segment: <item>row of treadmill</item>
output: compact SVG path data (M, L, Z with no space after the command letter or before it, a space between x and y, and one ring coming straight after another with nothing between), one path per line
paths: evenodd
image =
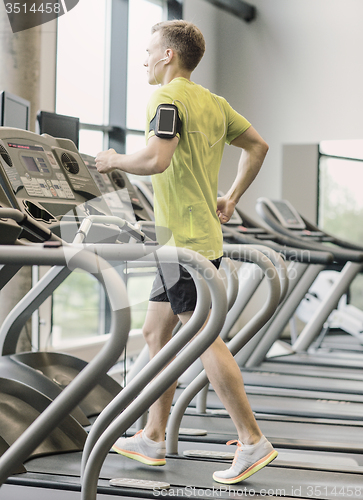
M360 311L350 306L346 299L350 284L363 269L363 247L331 236L302 217L288 201L257 200L258 223L238 210L224 227L224 256L221 273L210 271L209 264L189 251L157 244L155 235L152 186L146 182L132 182L119 170L103 176L96 171L94 158L80 153L71 141L2 126L0 130L0 290L25 266L43 266L48 270L8 315L0 329L0 499L105 499L111 496L140 498L167 497L235 497L338 500L363 497L363 323ZM124 387L112 376L124 351L130 328L130 308L122 270L125 263L132 267L155 267L165 262L181 262L195 278L212 272L212 280L197 279L198 301L196 312L185 327L177 329L170 343L150 361L146 346L133 362ZM90 363L64 353L40 351L16 352L20 331L35 311L77 267L93 275L101 282L110 303L111 323L108 343ZM248 397L261 430L279 452L277 460L242 483L227 487L213 482L213 471L228 467L233 457L225 442L237 438L235 428L208 381L197 357L221 334L241 368ZM131 435L142 426L148 406L177 379L178 385L167 429L167 464L154 469L111 452L110 447L121 434ZM212 302L211 319L201 335L194 337L208 314ZM296 333L296 314L300 310L304 316L303 327ZM323 294L316 293L318 280L324 280Z

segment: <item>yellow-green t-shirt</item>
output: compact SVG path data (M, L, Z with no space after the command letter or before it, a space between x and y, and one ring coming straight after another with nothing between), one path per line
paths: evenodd
M152 181L154 192L154 209L159 243L189 248L201 254L210 260L219 258L223 253L223 238L219 220L216 213L216 207L218 183L218 175L225 143L230 143L250 127L250 123L233 109L224 98L218 96L203 87L179 76L155 91L148 104L147 111L146 138L153 136L155 131L149 131L150 121L154 118L158 105L171 103L177 106L182 125L179 141L169 166L163 173L152 175ZM167 232L160 229L167 228Z

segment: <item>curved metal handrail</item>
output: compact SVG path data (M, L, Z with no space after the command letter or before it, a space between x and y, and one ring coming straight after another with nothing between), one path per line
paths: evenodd
M226 342L229 334L229 333L236 322L257 288L260 284L264 276L264 274L260 268L257 266L249 272L248 282L244 279L244 283L237 284L237 295L233 305L229 309L224 325L220 333L220 337ZM271 260L275 267L273 273L278 272L281 287L280 302L284 300L288 291L289 280L288 277L288 271L285 262L280 254L272 249L263 245L254 245L253 243L252 248L259 250ZM203 369L202 363L199 358L194 364L190 366L183 375L182 382L186 385L190 383ZM222 262L225 261L234 262L229 259L239 258L241 244L225 244L223 247L225 257ZM206 400L208 392L208 384L199 392L197 402L197 407L200 412L205 412ZM238 272L233 271L233 277L239 282Z
M288 270L285 262L280 254L272 249L263 245L251 245L254 249L258 250L264 255L273 263L274 267L271 271L273 276L277 273L280 281L280 304L283 302L287 294L289 285ZM240 289L239 299L237 303L238 307L228 313L225 324L220 335L226 341L229 332L228 327L230 329L240 316L247 303L246 298L250 299L252 295L248 296L243 289ZM196 406L199 413L206 413L207 400L209 388L208 382L197 395ZM224 254L232 258L238 259L241 245L235 244L226 244L223 246ZM259 283L258 276L256 280L252 280L255 282L246 287L247 291L254 291ZM257 269L261 273L260 282L265 276L270 279L269 270L264 274L259 266ZM244 335L244 328L235 335L236 340L240 335ZM202 371L202 365L200 361L200 368L198 372L194 374L193 380L196 375Z
M44 439L73 409L98 382L100 376L106 373L111 366L116 362L123 350L127 340L130 327L130 314L125 285L116 270L112 269L107 262L89 252L76 250L70 247L54 249L34 247L28 247L0 246L0 262L7 264L16 264L20 262L24 265L50 265L65 266L82 269L93 274L104 286L109 298L111 306L111 334L109 340L100 352L80 373L0 458L0 486ZM124 257L131 257L127 252L127 245L124 245Z
M209 313L211 299L209 289L204 280L199 280L195 279L198 297L195 311L191 318L178 332L149 362L147 360L143 367L124 388L106 407L95 421L90 431L84 447L82 458L81 474L82 476L89 456L95 444L102 434L116 417L129 405L147 384L157 375L193 337L198 330L202 327ZM190 267L189 271L194 278L197 278L197 272Z
M208 275L212 278L208 280L213 306L210 318L206 326L199 335L195 336L192 342L156 377L149 384L140 394L124 411L120 416L113 421L94 446L88 459L84 472L82 488L82 499L93 500L97 497L97 483L102 464L110 448L116 439L159 397L202 352L216 339L223 324L227 310L227 299L223 282L215 267L205 259L201 260L201 256L192 252L198 257L190 261L191 251L185 249L177 248L181 264L188 262L188 267L195 268L200 274L208 270ZM144 369L148 372L148 366ZM162 260L161 254L158 259Z
M289 285L288 270L285 262L281 255L277 252L269 247L264 245L258 245L252 244L253 248L260 251L262 253L273 263L280 280L281 293L280 294L280 303L284 300L287 294ZM225 255L233 259L235 255L239 255L239 249L240 245L228 244L223 245L224 255Z
M238 295L239 284L238 277L238 272L236 267L232 260L228 258L223 258L221 262L221 268L223 268L226 274L227 280L227 290L228 312L232 307L235 302Z
M270 275L268 281L269 286L267 299L264 305L254 317L247 323L238 336L233 338L227 345L232 354L235 355L259 330L274 313L278 305L280 297L280 281L273 264L268 258L259 251L254 249L249 245L239 245L239 256L240 260L246 260L258 264L262 269L265 275ZM169 418L168 429L166 440L167 454L178 454L178 437L180 424L185 411L190 402L203 387L208 383L208 379L204 369L187 388L183 392L178 399Z

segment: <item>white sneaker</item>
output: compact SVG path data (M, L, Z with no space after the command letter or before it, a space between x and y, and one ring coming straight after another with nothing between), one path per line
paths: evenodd
M228 445L235 443L237 444L237 448L232 465L229 469L221 471L214 472L213 479L217 482L225 484L234 484L242 481L261 469L277 457L278 453L274 449L269 441L263 435L261 439L256 445L243 445L240 441L234 440L227 443Z
M155 466L165 465L166 463L165 457L166 451L165 441L161 442L156 442L148 438L142 430L139 430L134 436L127 438L119 438L115 443L112 448L117 453L145 464Z

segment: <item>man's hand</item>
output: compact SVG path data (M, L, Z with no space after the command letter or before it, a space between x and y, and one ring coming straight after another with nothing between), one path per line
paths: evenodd
M109 150L102 152L98 153L95 159L98 172L105 174L110 172L114 170L116 168L112 166L111 165L112 160L114 160L114 155L118 155L114 149L109 149Z
M225 196L217 198L217 208L216 212L221 224L224 224L228 222L232 216L235 208L235 203L229 199Z

